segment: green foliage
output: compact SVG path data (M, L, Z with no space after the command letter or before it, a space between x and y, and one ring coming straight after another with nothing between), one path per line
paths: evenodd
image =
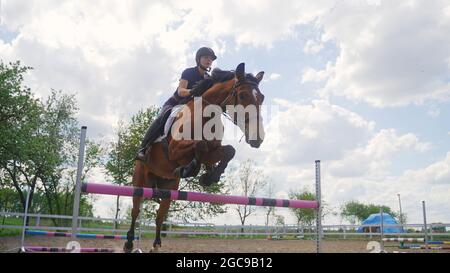
M143 111L142 109L130 119L132 120L128 124L122 121L119 122L116 129L117 142L110 143L107 162L105 166L107 173L113 180L116 184L129 184L134 171L134 160L142 139L150 125L157 116L160 110L159 108L151 107Z
M14 212L21 211L22 208L17 200L19 200L18 192L11 188L7 188L1 187L0 190L0 212Z
M316 218L315 214L315 210L309 209L304 209L290 208L291 212L293 213L296 218L297 222L297 224L305 226L310 226L314 223ZM290 199L303 200L316 200L315 194L314 194L310 192L305 189L302 190L297 192L295 191L290 191L289 196Z
M341 217L348 220L350 223L355 224L358 222L360 223L372 214L380 213L380 206L376 205L372 204L365 204L354 201L350 201L345 203L341 209ZM383 212L392 215L393 217L397 217L397 214L391 210L392 209L386 206L381 206L383 208Z
M22 86L25 73L31 69L30 67L22 67L19 62L7 64L0 63L0 181L0 190L13 189L17 192L15 202L22 205L22 209L16 209L20 212L25 206L26 190L30 188L31 212L36 212L54 214L70 214L73 201L73 174L70 170L70 166L76 166L76 159L78 154L79 132L76 116L78 110L76 101L74 96L65 94L61 91L52 91L49 97L43 100L34 98L29 88ZM98 165L98 147L92 143L88 148L87 165L87 172L90 167ZM84 213L91 214L92 207L88 205L87 199L83 197L81 206Z

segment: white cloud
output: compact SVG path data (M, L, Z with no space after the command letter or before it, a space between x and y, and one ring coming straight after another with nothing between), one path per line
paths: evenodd
M310 54L315 54L319 52L324 48L324 44L320 42L312 40L308 40L305 45L303 49L304 52Z
M281 75L277 73L271 73L269 77L269 80L277 80L281 78Z
M435 118L439 117L441 112L439 108L432 108L428 110L427 114L433 118Z
M329 173L324 173L324 193L328 201L335 204L350 200L354 200L365 203L370 203L387 205L397 211L398 209L397 193L400 193L402 198L403 211L408 215L409 223L422 223L421 201L426 199L428 210L428 218L429 222L448 221L448 210L450 209L448 199L450 195L450 151L446 157L425 167L414 170L408 170L398 176L369 177L371 176L347 177L338 178L333 176Z
M322 160L322 175L324 200L337 210L345 201L354 200L366 203L385 204L396 210L396 193L400 192L404 195L405 209L411 221L420 222L419 214L413 209L423 197L429 201L436 196L446 195L441 193L434 195L438 188L445 193L449 193L448 174L450 153L444 161L436 163L422 169L406 171L400 175L392 175L399 171L394 160L398 157L414 155L421 156L432 148L432 143L421 140L413 133L400 134L394 129L382 129L375 132L375 124L348 110L325 101L314 101L310 104L304 104L277 99L281 108L277 115L266 126L268 133L261 149L248 152L245 147L237 146L236 162L247 157L256 158L266 158L261 163L278 191L286 193L290 190L298 190L305 187L312 191L314 190L314 160L318 159ZM420 188L428 187L432 180L436 185L434 190L419 197ZM433 209L433 219L447 219L442 212L446 210ZM335 223L341 220L330 216L327 221ZM447 201L438 200L439 204L448 207Z
M319 158L326 160L330 160L339 158L344 154L346 150L367 138L374 127L374 123L365 120L357 114L323 100L317 100L309 104L295 104L284 111L280 110L267 126L267 131L270 132L265 139L264 147L268 152L268 160L273 164L282 164L289 165L308 164L313 160Z
M4 2L2 26L19 34L11 43L0 42L2 60L6 62L20 59L25 64L35 68L26 79L29 86L41 96L47 95L51 88L62 89L67 92L77 92L82 122L93 128L98 128L98 132L111 132L111 122L121 118L126 118L138 109L154 104L158 104L172 93L183 68L193 64L193 54L191 46L195 42L213 46L219 54L229 50L224 40L231 38L240 46L245 44L270 47L274 41L294 35L294 25L308 22L322 11L319 6L307 5L294 1L277 6L277 12L273 12L275 3L270 1L218 1L213 4L205 5L203 1L90 1L32 1L19 0ZM274 73L269 79L275 80L280 77Z
M392 106L397 106L422 103L428 100L439 101L448 101L450 97L450 88L448 77L450 71L447 61L450 55L450 37L446 33L450 33L450 18L446 13L449 6L448 1L410 1L406 2L384 1L380 6L362 6L341 2L330 16L323 17L321 21L324 31L323 40L334 40L341 51L334 66L334 74L327 83L327 91L354 100L365 101L377 107Z
M338 160L331 162L329 166L329 173L335 177L359 177L363 176L374 177L385 177L389 175L390 166L392 165L392 158L402 152L412 152L422 153L428 151L431 147L431 143L424 142L420 142L417 136L411 133L399 136L394 129L382 129L370 139L366 145L350 150L345 156Z
M308 67L303 70L301 82L303 83L314 82L322 82L328 79L333 73L333 67L331 63L328 63L325 70L317 70L310 67Z

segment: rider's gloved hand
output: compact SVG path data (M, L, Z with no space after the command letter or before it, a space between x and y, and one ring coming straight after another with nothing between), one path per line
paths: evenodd
M191 96L199 96L200 95L198 91L198 88L193 88L192 90L191 88L189 92Z

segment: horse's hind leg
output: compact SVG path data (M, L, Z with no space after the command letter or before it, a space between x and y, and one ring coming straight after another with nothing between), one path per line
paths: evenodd
M159 208L157 212L156 221L155 219L156 225L156 229L155 238L153 243L153 247L151 251L155 253L159 251L159 249L161 246L161 231L164 220L165 221L168 211L170 207L171 200L169 199L162 199L160 202Z
M129 230L127 233L127 242L125 242L124 247L124 252L128 253L132 251L133 249L133 242L135 235L134 233L136 220L139 214L140 210L140 206L142 199L141 197L133 197L133 206L131 216L132 216L131 225Z
M164 220L165 222L170 207L171 201L170 199L161 199L157 213L155 222L156 224L156 229L155 238L151 252L158 252L160 247L161 247L161 231ZM176 180L165 180L162 185L161 183L160 189L177 190L179 185L179 179L174 179Z

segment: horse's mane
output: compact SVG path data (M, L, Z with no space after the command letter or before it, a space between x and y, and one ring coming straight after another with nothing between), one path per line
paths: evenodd
M231 80L235 77L235 75L234 71L226 71L215 68L212 72L211 77L206 79L204 79L198 82L193 86L192 91L195 94L201 95L209 89L215 84L218 83L222 83Z

